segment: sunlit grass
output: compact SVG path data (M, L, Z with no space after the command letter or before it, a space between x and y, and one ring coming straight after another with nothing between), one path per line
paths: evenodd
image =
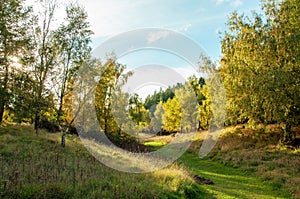
M159 171L143 174L136 174L120 172L105 166L90 155L77 136L67 135L67 145L64 149L60 145L61 133L48 133L42 130L37 137L31 126L10 125L6 124L0 127L0 198L185 198L189 196L196 198L204 197L208 195L202 188L197 186L182 166L173 164ZM112 152L112 155L118 160L120 158L117 152ZM131 163L121 160L121 164L129 164ZM152 164L157 164L154 160ZM139 160L142 162L146 160Z
M149 146L156 147L160 147L166 145L166 142L160 141L151 141L149 142L145 142L144 145Z
M163 141L151 141L143 143L145 146L151 147L155 149L161 148L162 147L166 145L167 143Z
M217 162L213 162L209 160L205 159L206 160L200 159L192 153L186 153L180 160L181 163L191 170L192 173L203 177L211 180L215 183L213 186L209 185L203 185L203 188L210 193L215 195L219 198L271 198L291 198L290 193L284 189L275 185L271 182L266 182L261 179L254 176L250 173L243 170L229 167L227 167Z
M274 182L264 178L264 176L255 176L255 172L254 174L253 171L244 169L237 168L233 168L232 165L225 166L221 161L211 161L210 158L201 159L197 157L197 153L202 143L193 143L194 147L194 152L191 151L184 154L179 160L180 164L189 169L192 173L211 180L216 184L212 185L201 185L205 190L213 195L218 198L280 198L292 198L291 193L279 183ZM162 143L157 139L148 143L149 146L157 146L161 147ZM223 137L231 133L232 128L226 128L223 133ZM252 159L252 163L250 162L250 158L247 163L255 165L259 164L255 161L262 161L257 159ZM254 156L259 159L260 155L256 151L252 151ZM203 140L204 135L200 133L196 136L200 139L198 140ZM237 140L231 140L232 143L239 144ZM220 150L219 146L216 146L215 150ZM231 161L235 159L234 154L231 158ZM222 137L220 141L222 145ZM232 145L232 147L236 147L236 145ZM227 150L231 149L228 146ZM238 151L237 154L241 155ZM280 153L278 157L281 157ZM214 159L218 160L217 157ZM227 161L230 162L229 158Z
M222 134L213 150L208 157L209 160L220 162L224 165L236 168L240 168L263 180L263 181L270 182L273 187L288 190L287 192L292 193L296 198L300 198L300 186L298 186L300 181L300 172L299 168L300 162L300 156L299 149L292 149L283 145L279 144L280 134L280 129L277 125L259 126L254 129L251 129L241 125L233 127L228 127L223 130ZM201 145L203 139L201 139L197 142L193 143L192 147L190 147L190 151L197 153Z
M28 198L40 197L45 198L165 198L292 198L281 181L289 178L288 183L293 183L295 187L299 182L297 176L289 177L300 171L293 170L298 168L296 164L286 170L285 162L296 162L297 152L289 153L291 156L285 156L284 150L278 153L276 148L271 148L263 153L259 150L246 152L240 149L237 153L235 146L226 148L227 156L219 144L211 155L205 159L199 159L195 153L187 152L180 158L178 162L158 171L144 174L123 173L106 167L90 155L77 136L68 135L66 149L60 146L61 133L48 133L42 130L37 137L34 132L32 127L27 125L23 126L11 125L6 124L0 128L0 198L7 198L15 197ZM158 137L144 143L150 147L163 147L173 136L169 136L160 141ZM215 185L198 185L191 177L191 173L213 181ZM112 156L122 164L130 167L130 162L116 151L110 151L108 155ZM146 161L156 164L156 160L150 160L140 159L141 165L147 166ZM225 135L218 143L227 145ZM19 176L17 181L13 181L13 177L17 172ZM194 144L197 153L201 142ZM101 155L105 157L101 148L96 148ZM263 167L260 163L266 161L270 162ZM245 140L235 140L236 145ZM230 134L231 138L235 138L235 134ZM232 167L243 167L241 169ZM240 156L245 156L245 160ZM249 168L257 168L252 170ZM257 172L261 172L259 176Z

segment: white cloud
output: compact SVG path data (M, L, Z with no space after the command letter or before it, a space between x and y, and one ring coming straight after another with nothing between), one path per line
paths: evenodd
M88 16L93 30L95 34L95 37L99 36L103 37L104 36L111 36L129 29L135 24L137 19L133 17L136 9L143 3L138 1L132 2L128 0L121 1L113 0L108 1L104 0L79 0L80 4L84 6L88 12Z
M238 7L242 5L243 4L242 0L214 0L216 5L220 5L224 3L230 3L230 5L234 7Z
M233 7L238 7L242 5L244 3L240 0L236 0L231 3L231 5L235 6Z
M148 43L149 44L150 44L161 39L163 39L167 37L170 33L169 31L157 31L159 32L151 33L149 34L147 39Z
M215 29L215 34L219 36L220 32L224 31L222 29L222 27L219 27Z
M229 0L215 0L216 5L219 5L225 2L231 1Z
M185 32L188 31L191 26L191 23L187 23L189 24L184 25L180 30Z

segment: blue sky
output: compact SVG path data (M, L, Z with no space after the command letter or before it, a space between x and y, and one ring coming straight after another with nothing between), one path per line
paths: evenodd
M79 3L84 6L88 13L92 28L95 33L93 40L93 47L95 47L107 39L117 34L139 28L151 27L160 28L164 28L180 32L189 37L201 45L210 57L215 60L219 59L220 55L220 36L218 32L223 32L226 28L225 24L230 13L236 10L241 13L250 14L250 10L259 10L260 1L256 0L79 0Z
M226 31L226 23L228 18L233 11L250 15L252 10L259 10L260 6L260 1L256 0L79 0L79 3L84 6L89 16L91 27L95 34L93 37L93 48L96 48L104 42L118 34L136 29L145 28L163 28L181 33L188 37L202 47L208 56L213 60L217 61L221 57L220 32ZM183 60L161 51L146 50L142 51L136 51L118 60L121 64L126 64L128 68L133 70L141 68L145 71L137 71L138 77L132 77L133 81L128 81L127 89L139 94L143 98L160 87L165 88L169 85L165 82L165 78L161 78L160 80L147 82L146 79L156 78L156 74L163 73L160 71L165 71L165 75L170 81L178 79L178 74L182 76L183 81L193 74L197 74L197 71ZM168 66L174 71L160 69L156 71L150 69L158 69L157 65ZM143 86L138 86L133 82L140 82L136 79L143 80L146 82L139 83ZM145 65L153 72L146 71Z
M212 60L218 61L221 56L220 33L225 31L228 18L233 11L250 15L252 10L260 10L260 0L76 0L80 5L84 7L88 14L88 20L94 33L92 40L92 47L95 49L108 40L122 33L137 29L148 28L160 28L178 32L189 38L198 44ZM177 74L181 75L185 80L193 74L197 74L195 68L179 57L159 50L146 50L142 51L135 51L119 59L119 62L126 65L129 70L134 70L140 67L146 70L136 72L145 76L138 79L152 79L147 76L152 75L155 80L155 75L162 71L154 71L149 73L143 66L147 65L151 70L151 64L153 65L152 69L162 69L158 65L169 67L169 69L164 70L168 80L177 79ZM157 81L148 83L146 82L142 83L143 87L138 86L132 90L139 93L144 98L149 90L153 91L155 88L159 89L159 85L164 88L171 85L167 85L161 77L161 82ZM64 18L64 10L62 5L68 2L64 0L57 0L61 6L56 15L57 23ZM162 31L158 35L153 37L154 41L169 36ZM37 0L26 0L31 4ZM34 9L39 9L35 4ZM173 78L169 74L174 73ZM176 38L173 43L177 43ZM170 72L170 67L173 71Z

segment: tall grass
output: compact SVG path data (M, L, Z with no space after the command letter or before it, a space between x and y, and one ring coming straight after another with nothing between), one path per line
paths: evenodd
M30 126L23 126L8 125L0 127L0 198L106 198L182 198L191 197L195 198L205 194L205 191L196 185L194 181L190 178L187 171L176 164L174 164L160 171L144 174L134 174L118 172L103 165L87 152L80 142L79 138L75 136L68 136L67 141L67 148L62 148L59 144L60 134L52 134L42 131L37 138Z

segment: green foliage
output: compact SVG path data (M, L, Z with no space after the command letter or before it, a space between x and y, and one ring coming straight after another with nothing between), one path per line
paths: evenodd
M209 88L208 86L204 85L201 91L201 94L204 96L205 100L202 100L202 104L199 108L199 121L200 128L204 129L208 129L208 127L209 127L212 115L212 109L211 104L212 104L210 95Z
M145 126L150 122L149 111L144 108L143 104L139 98L138 94L135 93L134 95L129 98L129 111L131 118L137 125L141 126Z
M67 102L63 100L72 90L73 82L77 75L79 67L81 67L87 60L90 56L91 47L90 46L92 31L88 29L91 27L87 20L87 14L82 7L72 4L67 6L66 11L67 15L65 19L66 24L61 24L54 32L53 40L58 49L57 56L57 61L56 66L53 73L55 74L52 80L56 91L58 100L57 119L58 124L61 124L63 113L63 105ZM69 124L72 120L70 118Z
M14 86L12 83L16 70L14 65L19 63L14 63L16 58L21 60L22 59L26 60L27 56L26 50L28 50L30 45L29 45L31 38L29 32L29 28L31 24L31 8L27 7L23 5L24 1L22 0L6 0L1 2L0 9L0 99L1 97L0 106L0 124L3 119L4 110L8 108L9 102L14 93L11 92L11 90Z
M163 104L161 101L160 103L156 105L154 115L151 119L150 126L153 129L150 129L150 132L152 132L156 133L161 132L161 131L163 127L163 119L164 111Z
M115 100L119 101L115 98L113 102L113 97L116 93L121 85L126 82L129 75L131 75L130 73L124 74L125 66L121 64L117 63L116 59L113 57L108 59L104 65L100 63L100 70L101 77L96 88L95 99L95 105L96 113L98 121L103 133L105 133L110 139L114 140L118 140L118 142L121 142L123 138L129 139L126 133L122 132L121 126L117 124L114 118L114 115L119 115L115 113L113 115L113 111L126 111L122 109L117 110L115 102ZM119 96L122 97L121 101L123 105L124 109L126 104L126 96ZM128 119L125 114L123 119ZM115 107L112 111L112 104Z
M196 95L193 88L190 84L189 82L186 82L183 88L178 89L174 92L181 106L181 116L180 131L185 133L192 132L196 131L197 127L196 129L199 120L199 116L198 111L199 107Z
M164 130L170 132L177 132L180 130L181 116L181 107L177 97L172 98L174 99L168 99L166 103L163 104L164 113L162 117L163 127Z
M183 87L184 86L180 83L177 83L177 85L170 87L165 90L162 90L162 88L159 92L155 91L154 94L150 95L149 94L145 100L144 105L144 107L147 109L153 112L154 112L154 110L152 111L151 108L152 106L158 104L161 100L164 104L165 101L166 103L168 99L173 98L175 94L174 91L179 88Z
M246 121L252 124L263 123L284 123L284 138L288 143L293 137L290 130L291 125L299 124L300 102L298 98L300 94L299 83L300 77L299 47L300 42L299 19L300 8L299 1L295 0L285 0L279 3L272 0L263 2L263 8L265 12L264 16L254 13L252 19L233 13L228 23L229 31L225 33L222 43L222 52L223 54L221 72L227 92L227 106L230 123L235 123L235 121L242 123Z
M162 125L162 130L169 133L178 132L188 132L195 131L199 122L199 107L205 99L202 89L205 84L204 78L197 78L193 76L184 84L178 84L172 87L169 87L166 91L162 91L162 90L158 93L155 92L153 95L147 97L144 106L148 108L151 104L153 111L150 107L150 111L154 113L152 124L157 127ZM155 101L159 101L158 105L154 106L157 102ZM209 120L210 118L206 119ZM156 125L153 124L156 123Z
M205 100L205 96L202 94L201 90L206 83L205 84L205 79L202 77L198 78L194 76L190 76L192 77L189 77L188 81L191 86L192 87L197 98L198 104L201 105L203 100Z

